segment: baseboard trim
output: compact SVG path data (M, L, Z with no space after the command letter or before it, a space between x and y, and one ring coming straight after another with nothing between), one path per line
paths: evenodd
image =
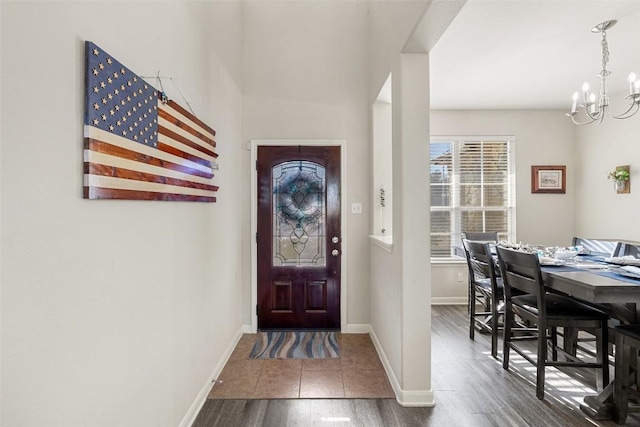
M399 382L394 372L378 338L373 328L371 326L370 331L370 336L373 342L375 348L382 363L390 382L396 396L396 400L398 400L398 397L402 392Z
M397 402L404 407L431 407L435 406L435 402L432 390L416 391L406 391L402 389L379 340L374 329L370 326L370 336L376 349L395 394Z
M343 333L370 333L372 327L368 324L346 324L341 331Z
M396 399L399 404L404 407L433 407L436 405L433 393L430 389L425 391L403 391L400 396L396 395Z
M199 412L204 404L211 389L213 381L219 376L228 360L243 334L250 330L251 326L244 325L239 328L231 342L216 365L191 406L183 418L178 427L191 427L195 421Z
M431 305L468 305L468 297L431 297Z

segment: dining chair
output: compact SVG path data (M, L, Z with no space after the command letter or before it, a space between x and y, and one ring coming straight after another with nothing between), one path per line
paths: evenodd
M640 347L640 325L636 324L627 324L615 326L615 368L613 398L613 410L615 423L624 424L629 412L640 412L640 405L629 405L629 397L632 396L636 402L640 399L640 394L637 383L635 389L631 388L630 375L631 358L637 358Z
M476 241L496 243L498 242L498 232L462 232L462 238L467 240Z
M622 245L619 241L595 239L582 238L578 237L573 237L572 242L572 246L581 246L592 255L595 255L607 257L619 256L621 251Z
M620 252L619 256L632 256L636 258L640 258L640 245L638 245L630 243L622 243L622 246L619 252Z
M491 335L491 356L497 358L498 338L501 327L499 321L503 314L503 286L501 277L497 277L495 263L488 243L462 239L468 265L470 286L470 312L469 333L470 339L474 340L476 327L487 332ZM477 312L477 302L483 305L484 311Z
M598 368L602 369L602 383L606 385L609 381L607 350L608 342L607 314L570 298L547 292L544 283L537 254L521 252L499 246L496 248L504 285L505 303L503 349L503 369L509 370L509 353L512 349L530 363L536 366L536 395L538 399L544 399L545 368L549 366L565 366ZM595 331L597 339L597 349L596 362L591 362L568 353L558 346L557 335L557 327L570 327L580 329L587 329ZM535 326L532 330L533 334L514 334L511 327L516 315ZM523 346L518 343L527 340L537 340L537 358L531 357ZM562 354L566 360L558 360L558 353ZM518 295L513 291L520 291L525 294ZM551 351L551 360L548 355L549 346Z
M598 256L609 257L616 257L626 255L632 255L639 257L636 253L637 248L626 245L619 241L587 238L573 237L572 242L572 246L582 246L589 254ZM573 328L565 328L562 333L565 344L565 349L575 355L577 350L590 351L585 347L580 345L580 343L595 341L591 330L591 335L587 337L579 337L577 331ZM613 334L610 334L610 339L613 340ZM613 329L610 324L610 331ZM624 252L629 250L629 254Z
M483 242L487 242L495 244L498 243L498 232L461 232L461 238L470 240L475 241ZM471 302L474 301L473 297L471 293L472 286L470 277L469 275L468 284L468 312L471 313ZM489 305L485 306L485 311L489 311ZM466 253L463 246L462 249L465 253L462 257L466 257ZM499 275L499 270L495 272Z

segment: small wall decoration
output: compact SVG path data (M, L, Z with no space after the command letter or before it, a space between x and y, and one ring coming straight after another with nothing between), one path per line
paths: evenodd
M614 180L614 190L619 194L626 194L630 193L630 165L625 165L623 166L618 166L611 172L607 173L607 178Z
M553 166L531 166L531 193L557 193L564 194L566 191L566 166L562 165L562 166L555 165Z
M215 131L192 114L157 90L92 42L86 41L86 98L84 132L84 199L118 199L215 202L218 187L211 182L216 168Z

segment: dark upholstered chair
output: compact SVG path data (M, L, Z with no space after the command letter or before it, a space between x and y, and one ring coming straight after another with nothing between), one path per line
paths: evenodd
M470 339L474 340L475 328L477 327L490 333L491 337L491 357L497 357L497 342L500 329L499 317L503 316L503 291L502 278L497 277L495 264L491 253L489 244L481 242L463 239L463 246L465 250L469 272L470 290L470 321L469 328ZM481 303L484 308L480 313L476 311L477 302Z
M609 379L607 351L608 345L608 333L607 322L609 317L606 313L563 296L546 292L537 255L513 250L498 246L497 253L504 286L505 300L503 369L509 369L509 353L512 349L537 368L536 381L536 396L540 399L544 399L545 366L564 366L601 368L603 384L607 384ZM597 335L597 353L596 362L591 362L576 358L557 346L557 327L567 327L593 330ZM515 337L511 327L516 315L536 326L534 336L519 334ZM537 359L531 358L518 343L519 341L537 339ZM548 340L551 346L551 361L548 357ZM559 361L558 352L562 353L566 360ZM515 295L514 290L522 291L524 295Z
M491 243L495 244L498 243L498 232L462 232L461 235L462 239L464 239L486 243ZM471 294L471 277L469 274L468 285L468 312L471 313L471 302L474 300ZM490 310L489 306L485 303L485 312ZM464 252L463 257L466 257L466 252L463 247L462 250ZM499 275L499 270L495 272Z
M594 239L590 239L577 237L573 237L572 242L572 246L581 246L592 255L595 255L607 257L619 256L621 253L622 244L618 241Z
M498 243L498 232L462 232L462 238L467 240L485 242Z
M624 244L619 241L573 237L572 242L572 246L582 246L584 250L593 255L607 257L617 257L625 255L631 255L640 258L640 254L638 254L638 247L630 244ZM574 354L578 348L588 352L585 348L580 346L579 343L593 341L593 338L589 337L578 338L577 331L571 328L567 328L562 332L566 343L564 347ZM613 319L610 323L610 332L612 331L611 327L611 323L617 323ZM610 333L609 338L613 341L613 334Z
M640 406L636 405L629 405L629 396L632 396L636 401L640 399L640 394L638 389L632 389L630 383L630 367L632 358L637 358L637 353L640 348L640 325L620 325L615 327L615 340L616 344L615 353L615 366L614 389L613 397L614 403L614 420L619 424L624 424L628 413L631 412L640 412Z
M619 256L632 256L636 258L640 258L640 245L633 244L629 243L622 243L622 246L619 252Z

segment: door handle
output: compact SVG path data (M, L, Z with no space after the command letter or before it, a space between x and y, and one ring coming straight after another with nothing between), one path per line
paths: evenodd
M331 253L334 257L338 256L340 252L338 251L340 250L334 249L331 252Z

